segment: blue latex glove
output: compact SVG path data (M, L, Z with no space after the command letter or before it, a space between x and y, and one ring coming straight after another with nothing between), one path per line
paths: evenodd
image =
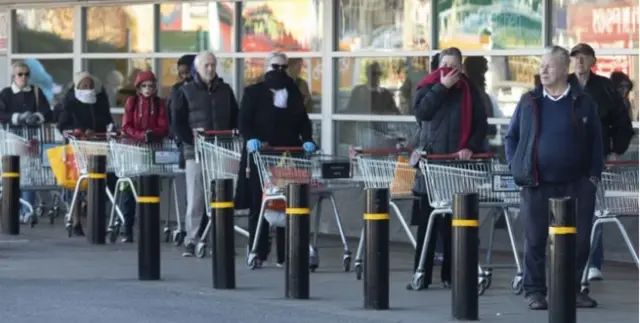
M316 149L316 145L312 142L306 142L303 144L303 148L305 152L314 152Z
M259 150L261 146L261 142L257 139L249 139L247 143L247 148L248 152L252 153L257 151Z

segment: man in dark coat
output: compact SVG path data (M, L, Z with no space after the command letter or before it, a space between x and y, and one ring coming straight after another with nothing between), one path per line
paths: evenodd
M211 52L204 52L197 55L194 61L196 72L194 80L183 85L178 93L178 97L171 104L173 130L177 138L181 142L186 162L185 162L187 193L187 211L185 217L185 227L186 231L184 256L193 256L195 252L195 244L198 238L198 226L193 223L205 210L205 202L209 198L204 196L203 181L203 176L200 165L195 161L194 129L215 130L231 130L236 128L238 123L238 105L232 89L225 81L216 74L216 56Z

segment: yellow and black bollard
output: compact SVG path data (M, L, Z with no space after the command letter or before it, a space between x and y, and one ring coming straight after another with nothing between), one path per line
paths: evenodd
M308 299L310 295L309 259L310 255L309 247L310 233L310 213L309 202L310 196L309 184L303 183L291 183L287 185L286 198L286 212L287 216L286 223L285 278L285 297L296 299Z
M20 157L13 155L2 156L2 212L0 224L2 231L2 233L10 235L20 235L20 229Z
M138 199L139 230L138 245L138 276L139 280L160 280L161 272L161 251L160 247L161 239L160 203L160 199L159 195L160 191L159 185L160 183L158 175L144 175L139 178Z
M575 323L577 319L576 312L576 294L577 290L576 267L576 200L568 197L562 198L549 199L549 220L550 225L549 229L550 243L550 271L549 286L548 307L549 323Z
M479 210L479 205L478 194L474 193L459 193L454 195L453 202L452 238L452 315L455 320L475 321L479 320L478 282L478 265L479 261L478 240L479 220L478 222Z
M389 189L370 188L365 190L364 233L364 252L365 256L364 273L364 309L384 310L389 309L389 277L390 273L389 254Z
M211 211L212 216L210 241L212 245L212 267L213 287L216 289L236 289L235 270L235 242L234 219L234 205L233 201L234 189L233 179L218 179L211 182Z
M106 203L107 197L105 193L106 181L106 165L107 157L104 155L90 155L88 159L88 176L87 199L87 239L92 244L106 244L106 238L107 220L106 213Z

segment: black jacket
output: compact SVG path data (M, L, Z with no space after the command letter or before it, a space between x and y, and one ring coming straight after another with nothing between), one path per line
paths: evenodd
M173 115L171 119L173 129L178 139L183 145L184 156L186 160L195 159L193 129L201 128L205 130L231 130L236 128L238 123L238 106L232 88L218 76L209 87L197 77L194 81L183 85L179 91L176 99L171 102L171 111Z
M189 82L188 80L184 80L174 84L171 88L166 100L165 104L167 109L166 113L170 127L170 136L175 137L175 132L173 126L172 118L174 114L172 110L172 102L178 99L180 90L183 86Z
M24 112L41 113L46 122L50 122L52 120L53 114L49 103L42 90L38 87L32 86L32 90L27 92L21 91L23 92L14 93L11 87L7 87L0 91L0 123L5 124L15 124L16 118L13 116ZM37 93L33 89L37 89Z
M591 96L595 101L597 105L597 110L601 124L603 139L605 156L611 153L619 154L623 154L628 148L634 133L631 121L623 99L616 90L611 80L605 77L591 73L583 90ZM569 83L574 87L580 87L580 84L575 74L571 74L569 78Z
M63 102L63 109L60 115L57 126L60 131L69 130L74 130L78 129L84 131L90 130L97 133L103 133L107 131L108 125L113 123L113 121L107 96L104 91L100 91L97 95L97 100L95 104L86 104L79 101L75 96L74 89L70 89L66 95Z
M460 108L462 96L459 89L448 89L440 83L432 85L428 85L419 89L414 99L413 108L417 121L421 123L418 144L416 148L434 154L451 154L457 152L460 135ZM470 84L472 99L472 129L467 148L475 153L484 152L488 126L485 106L478 90L474 85Z

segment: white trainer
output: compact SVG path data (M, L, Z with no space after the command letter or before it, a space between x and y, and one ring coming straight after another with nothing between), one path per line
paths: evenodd
M587 276L589 281L598 281L603 280L603 276L600 270L596 268L592 267L588 269L588 276Z

